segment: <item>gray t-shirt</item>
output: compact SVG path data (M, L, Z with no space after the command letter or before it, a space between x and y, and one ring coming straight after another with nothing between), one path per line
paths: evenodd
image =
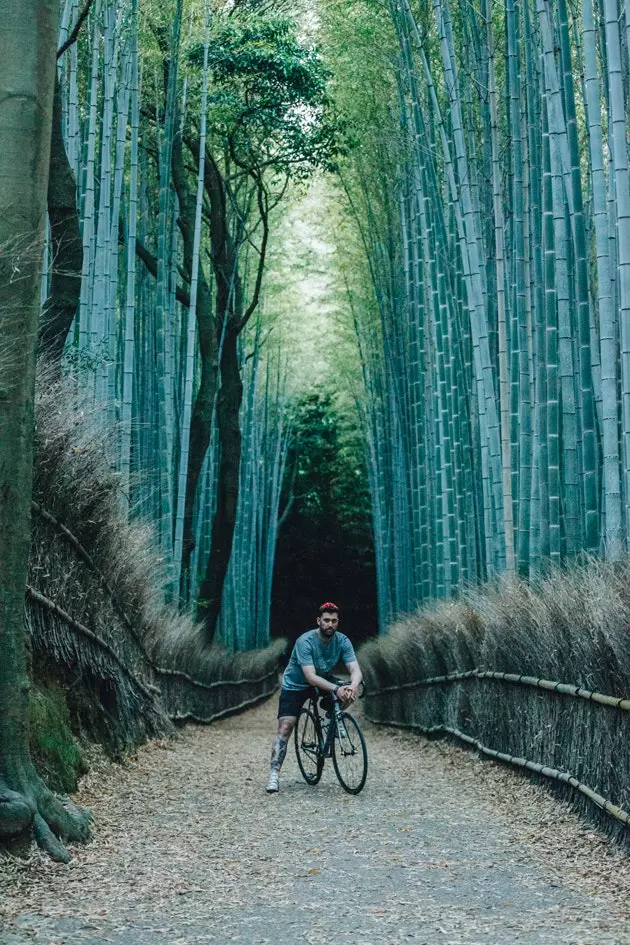
M286 669L283 675L282 688L296 692L309 686L301 667L305 665L313 665L317 674L321 675L332 671L340 659L346 664L356 661L356 656L349 638L337 630L328 644L322 643L317 629L313 629L301 635L296 642Z

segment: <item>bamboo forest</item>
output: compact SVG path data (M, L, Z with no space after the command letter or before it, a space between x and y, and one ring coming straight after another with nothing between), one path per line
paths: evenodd
M153 943L160 931L179 943L241 942L465 945L512 940L622 945L628 925L630 617L630 0L0 0L0 943ZM334 879L333 835L343 821L339 855L367 864L344 874L359 913L336 912L317 890ZM583 849L601 883L563 886L569 846ZM93 904L91 933L80 933L87 909L79 887ZM447 887L427 872L436 863L451 875ZM404 882L389 875L399 862L409 871ZM439 890L454 889L446 915ZM52 904L63 888L66 913Z
M115 433L108 453L132 515L152 524L164 560L164 594L200 609L211 640L216 632L231 646L249 648L266 644L280 497L296 397L290 338L279 321L297 322L300 315L266 289L265 270L283 218L315 177L328 205L333 303L356 333L356 351L348 341L330 357L358 411L369 479L381 629L398 614L505 571L530 576L584 552L617 558L626 545L630 511L630 356L625 331L630 309L630 179L624 141L629 45L617 7L567 4L445 5L414 11L410 4L344 3L293 19L282 4L175 5L143 11L136 4L102 2L91 9L76 41L59 57L55 127L59 184L44 253L42 347L75 371L76 393ZM80 4L67 0L60 19L60 49L76 27ZM76 189L76 217L67 216L72 186Z

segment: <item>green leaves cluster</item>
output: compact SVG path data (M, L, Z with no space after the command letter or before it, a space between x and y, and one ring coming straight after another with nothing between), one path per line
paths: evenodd
M303 534L310 533L314 540L328 542L342 558L356 556L371 565L372 552L370 500L361 438L355 425L338 406L331 394L315 389L304 396L298 405L295 423L295 434L287 465L287 482L291 482L295 497L294 524Z
M330 76L317 51L298 39L295 24L288 18L262 16L243 22L233 17L216 18L210 43L209 64L211 72L210 121L213 134L225 139L232 159L239 165L258 171L266 169L296 179L305 179L318 169L333 170L343 149L344 127L327 92ZM196 43L189 52L188 58L193 65L200 68L203 61L203 47Z

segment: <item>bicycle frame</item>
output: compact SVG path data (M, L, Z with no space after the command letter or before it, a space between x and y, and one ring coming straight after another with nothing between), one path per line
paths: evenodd
M332 747L335 735L340 726L340 719L342 711L338 698L332 695L333 703L332 714L328 716L321 716L319 706L319 700L322 696L328 694L320 690L316 689L314 694L311 695L309 700L310 708L316 720L316 728L318 729L319 751L322 759L330 758L332 754ZM324 721L328 718L328 722Z

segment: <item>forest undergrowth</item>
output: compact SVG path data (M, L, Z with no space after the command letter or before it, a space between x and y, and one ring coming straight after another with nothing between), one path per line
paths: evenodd
M627 811L630 807L630 760L626 749L630 685L630 560L626 557L615 564L588 557L534 582L505 577L493 584L466 590L459 600L423 608L396 621L388 634L363 646L360 656L368 687L368 713L373 720L439 735L453 735L514 763L531 771L577 806L579 810L624 841L628 839ZM588 789L601 797L599 801L588 794ZM605 811L601 800L609 802Z

